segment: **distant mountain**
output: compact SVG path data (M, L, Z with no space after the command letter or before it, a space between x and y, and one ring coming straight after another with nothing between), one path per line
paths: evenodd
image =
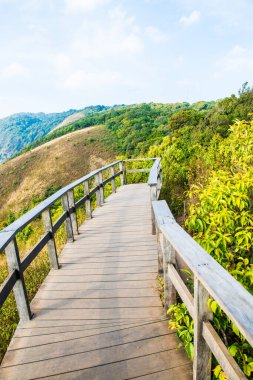
M44 136L58 126L60 127L62 122L67 118L80 112L84 115L90 114L94 112L98 112L108 108L108 107L99 105L84 108L83 110L76 110L72 109L68 111L60 113L52 113L48 114L42 113L23 113L15 114L0 120L0 164L14 155L23 148L40 138Z
M84 108L84 109L74 113L64 119L61 123L56 126L53 130L55 130L68 125L83 118L88 115L99 112L104 111L112 107L104 106L97 105L99 106L91 106Z

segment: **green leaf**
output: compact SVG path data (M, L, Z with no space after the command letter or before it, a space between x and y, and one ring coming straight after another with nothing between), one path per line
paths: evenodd
M217 365L214 369L213 371L215 376L218 377L221 371L222 370L220 365Z
M228 350L233 357L235 356L238 351L238 347L234 344L232 344L228 349Z
M213 313L216 313L217 309L219 306L217 302L215 301L213 301L210 306L211 306L211 309Z

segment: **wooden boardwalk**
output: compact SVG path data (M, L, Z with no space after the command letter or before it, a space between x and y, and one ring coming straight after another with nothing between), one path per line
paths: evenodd
M80 233L74 243L68 243L60 256L61 270L51 270L30 306L35 313L35 317L30 321L19 325L3 361L0 373L0 379L36 379L40 378L61 379L104 379L108 380L133 379L174 379L181 380L192 379L192 365L187 358L185 352L177 349L179 342L175 332L169 331L157 289L157 248L156 237L151 234L150 188L145 184L120 186L116 194L111 195L102 206L94 211L92 219L85 222L79 229Z

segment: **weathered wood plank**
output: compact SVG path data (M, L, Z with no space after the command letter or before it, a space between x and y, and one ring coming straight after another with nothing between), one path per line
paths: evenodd
M108 268L122 270L126 270L126 268L131 268L137 272L137 268L148 268L153 270L151 271L157 271L157 261L151 258L150 260L142 260L126 261L117 260L113 262L108 262L106 258L97 262L92 260L84 259L79 259L79 261L77 257L77 260L71 260L67 261L61 260L61 268L69 270L76 269L88 269L92 271L94 268L99 270L103 269L107 270Z
M194 302L193 297L178 273L174 266L175 265L169 264L168 267L168 274L171 280L183 302L186 306L191 316L194 317Z
M78 290L72 291L74 290L47 290L44 288L38 292L36 299L52 299L69 299L67 298L74 299L98 299L102 298L104 299L117 297L118 299L132 297L132 298L147 297L157 297L158 293L158 290L151 288L140 288L135 290L134 295L132 289L100 289L96 290L92 289Z
M66 340L63 342L57 342L50 344L50 350L48 345L39 345L35 347L30 347L20 348L16 350L9 350L6 355L3 363L3 367L7 367L10 363L13 365L21 365L27 363L32 363L38 361L62 357L61 369L65 368L63 356L64 357L72 356L76 354L83 353L93 352L97 350L109 349L114 347L119 349L123 346L126 350L130 347L139 349L142 341L146 341L141 350L144 354L147 345L154 353L158 349L163 350L161 349L176 348L178 345L178 340L175 333L170 334L164 328L160 328L156 325L149 325L147 324L140 327L134 327L102 334L98 335ZM114 358L107 357L108 362ZM26 355L26 359L23 359L24 351Z
M24 349L28 348L31 350L36 345L41 352L44 352L44 348L39 346L50 344L54 344L53 348L57 349L61 346L61 342L65 342L70 345L70 350L73 342L74 342L82 348L89 346L94 347L92 346L93 342L101 338L103 347L117 337L121 337L125 336L132 337L132 339L142 339L143 335L140 330L144 330L145 338L160 336L166 336L170 334L175 335L174 332L168 330L166 322L156 321L158 322L151 322L147 323L141 322L130 324L121 324L107 325L100 328L96 325L89 329L81 329L73 331L47 334L34 334L30 329L31 335L24 334L19 337L15 336L13 344L8 351L14 351L18 349Z
M138 281L129 281L113 282L109 282L111 281L101 283L91 282L78 282L61 282L49 281L47 278L42 286L49 290L74 290L72 291L87 289L87 290L92 289L96 290L105 289L131 289L156 288L156 284L154 284L154 280Z
M48 277L51 281L56 283L58 282L73 283L77 282L78 283L101 282L99 283L106 282L110 282L133 281L153 280L154 282L154 274L152 273L129 274L121 274L95 275L97 274L92 275L78 276L76 275L72 276L62 275L60 274L56 276L56 275L50 273Z
M156 266L154 266L150 268L150 266L143 267L134 267L120 268L116 267L100 268L102 269L96 268L80 268L82 267L76 268L70 267L66 264L62 269L59 274L54 274L57 276L74 276L95 275L104 275L125 274L137 274L150 273L155 274L157 273Z
M45 367L45 362L41 362L44 366L43 377L56 375L61 380L65 374L65 379L76 379L78 375L83 379L99 378L97 371L101 368L103 372L101 379L106 380L120 380L146 374L153 371L160 371L164 369L168 370L169 367L173 368L189 364L185 354L182 350L172 349L167 349L168 345L154 344L154 340L147 341L141 345L140 342L121 346L112 347L95 351L68 356L56 358L47 360ZM3 368L0 374L0 378L11 380L17 379L21 380L40 377L41 372L37 362L21 365L11 368ZM109 370L105 372L105 366L110 365ZM85 377L84 369L89 371Z
M32 305L33 310L46 310L44 309L58 310L65 309L63 310L76 309L103 309L112 308L116 309L125 308L133 308L160 307L161 305L160 299L156 296L152 297L144 297L118 298L120 297L103 299L104 298L94 299L67 299L69 298L61 299L51 299L37 298L33 300Z
M66 253L64 256L60 256L60 262L63 263L75 264L80 263L80 265L85 264L89 265L91 263L104 263L109 266L118 265L124 266L126 264L131 265L131 261L132 262L140 263L144 265L147 263L153 262L156 258L156 254L149 251L149 254L143 254L144 251L130 252L134 254L126 256L123 256L122 252L118 252L114 251L114 252L108 254L105 252L100 252L99 255L95 253L90 253L86 255L79 254L75 252L74 253L75 256ZM128 254L127 250L125 254Z
M119 189L99 208L93 212L93 217L80 227L75 243L68 243L59 258L62 268L58 271L51 271L31 304L36 317L27 323L19 324L0 371L0 378L15 379L48 378L85 379L126 379L155 374L163 374L189 380L190 368L185 369L189 362L184 351L177 349L178 341L176 334L168 329L168 324L164 317L156 284L157 264L156 241L150 234L150 209L149 188L145 185L130 185Z
M207 321L212 319L212 311L209 309L208 304L209 294L195 276L194 281L194 341L194 351L193 374L193 380L207 380L211 379L211 364L212 354L210 349L203 337L203 322Z
M207 343L214 355L218 362L221 366L226 374L227 377L231 380L246 380L247 378L237 364L216 332L210 323L211 322L204 322L203 327L203 337Z

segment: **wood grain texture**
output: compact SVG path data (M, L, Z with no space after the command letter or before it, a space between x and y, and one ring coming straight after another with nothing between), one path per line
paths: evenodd
M104 204L93 212L92 218L86 221L79 229L79 235L75 236L75 241L67 244L59 258L61 268L57 271L51 271L30 306L36 315L31 321L19 325L3 361L0 373L0 379L35 379L39 378L62 379L102 379L102 380L139 378L192 380L192 368L184 351L177 349L179 343L175 332L169 330L157 289L157 249L156 238L151 235L151 212L149 186L141 184L121 186L116 193L107 198Z
M246 380L247 378L242 371L229 352L227 348L215 330L212 326L210 322L203 322L203 336L208 345L219 363L223 369L227 377L231 380Z

